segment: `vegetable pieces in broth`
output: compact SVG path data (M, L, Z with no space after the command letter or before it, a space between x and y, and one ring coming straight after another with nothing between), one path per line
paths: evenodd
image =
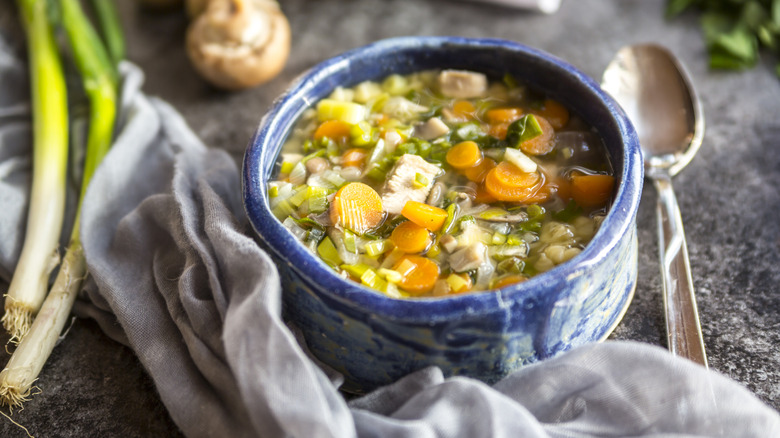
M603 145L597 134L560 103L536 93L509 77L491 83L485 75L471 71L447 70L391 76L380 82L367 81L350 88L339 88L303 114L283 148L278 165L277 179L268 183L269 204L274 214L292 234L342 276L396 298L450 295L510 286L561 264L580 253L595 234L610 205L615 182Z

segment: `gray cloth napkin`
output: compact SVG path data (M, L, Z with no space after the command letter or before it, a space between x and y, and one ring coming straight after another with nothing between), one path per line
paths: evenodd
M739 384L653 346L628 342L608 342L581 347L559 357L521 369L492 387L465 377L445 378L437 367L421 370L389 386L349 402L338 392L339 377L315 364L281 317L280 282L273 262L254 241L241 205L239 171L226 152L205 147L171 106L141 93L142 74L130 64L124 64L123 120L114 146L95 174L83 206L82 233L90 275L75 312L95 319L109 336L132 347L151 377L174 421L188 437L476 437L780 437L780 416ZM30 139L28 98L13 91L26 86L25 71L4 47L0 36L0 254L0 278L7 283L20 249L30 174Z

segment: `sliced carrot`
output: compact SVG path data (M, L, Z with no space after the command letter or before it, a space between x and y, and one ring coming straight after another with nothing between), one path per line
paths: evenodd
M490 204L494 203L498 201L491 193L487 191L484 184L477 185L476 194L473 202L479 203Z
M485 117L488 123L492 125L503 124L508 124L520 118L523 114L523 110L520 108L494 108L486 111Z
M537 191L539 183L543 182L541 176L536 172L524 172L516 166L508 162L502 162L494 168L490 170L486 176L484 184L487 192L496 199L501 201L516 202L524 202L534 195Z
M527 280L527 277L517 274L510 274L500 278L493 284L493 288L497 289L505 287L510 285L519 283Z
M543 132L540 135L520 143L519 148L524 152L531 155L543 155L548 153L553 149L555 144L554 141L555 131L551 124L542 116L534 116Z
M477 183L481 183L484 181L488 171L489 171L496 166L496 162L490 158L484 158L481 163L474 167L467 169L463 170L462 172L469 180Z
M483 158L483 153L475 141L464 141L457 144L447 151L446 158L447 163L456 169L465 169L473 167L479 164Z
M350 148L345 151L342 155L341 159L341 163L343 167L362 167L363 164L367 155L366 148Z
M467 120L473 118L476 111L475 106L471 102L464 100L458 100L453 105L452 110L455 116L460 119Z
M487 131L489 135L496 138L500 140L504 140L507 135L509 123L500 123L488 125L488 129Z
M404 290L417 295L431 291L440 274L439 265L432 260L422 256L408 255L400 259L393 269L402 274L402 280L397 284Z
M327 120L317 127L313 135L314 139L318 140L324 137L327 137L334 141L341 143L345 143L350 137L350 133L351 125L346 122L338 120Z
M571 198L571 183L566 179L562 177L555 177L552 182L558 197L565 202L569 201Z
M393 243L395 247L408 254L420 253L426 250L432 242L431 235L427 229L411 221L407 221L401 223L393 230L389 239Z
M569 122L569 112L567 108L557 101L550 99L546 99L541 109L534 110L534 113L543 117L547 120L554 129L561 129Z
M442 227L448 216L447 212L443 209L420 202L408 200L402 209L401 214L412 222L431 231L436 232Z
M571 198L579 205L585 207L597 207L604 206L611 197L615 179L613 176L607 175L598 174L594 175L573 175L571 179Z
M333 223L353 231L359 234L363 234L369 230L381 224L384 219L384 213L381 198L375 190L366 184L358 182L352 182L343 186L337 191L331 204L330 216Z

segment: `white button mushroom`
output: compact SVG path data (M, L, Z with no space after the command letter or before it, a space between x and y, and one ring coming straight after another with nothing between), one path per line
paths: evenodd
M253 87L272 79L283 69L289 54L290 44L290 30L289 23L276 2L272 0L210 0L205 11L198 16L188 29L187 38L187 52L193 65L202 76L215 86L229 90L238 90Z

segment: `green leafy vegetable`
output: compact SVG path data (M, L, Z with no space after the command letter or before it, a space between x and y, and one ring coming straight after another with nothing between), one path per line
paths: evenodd
M514 147L519 147L520 144L528 140L530 140L544 133L535 116L531 114L528 114L511 123L507 129L507 141Z
M710 68L718 69L739 70L754 67L758 61L761 49L765 48L776 55L780 53L780 0L668 0L666 10L666 17L671 19L688 10L695 9L701 14L701 26L709 57ZM776 74L780 75L780 62L776 66Z

